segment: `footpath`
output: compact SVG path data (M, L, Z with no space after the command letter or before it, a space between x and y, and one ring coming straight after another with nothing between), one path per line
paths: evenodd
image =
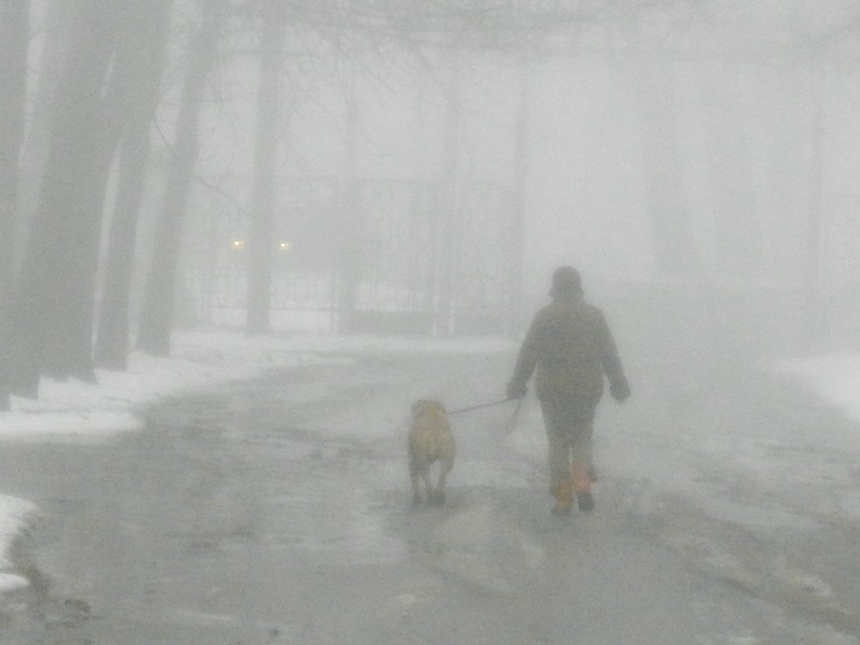
M227 431L216 444L207 443L213 419L230 411L216 409L187 420L180 435L142 433L141 409L150 402L179 394L186 401L221 384L289 367L352 365L351 355L379 352L376 339L289 338L256 343L238 336L195 334L180 339L175 360L160 361L134 356L129 375L104 375L99 388L77 383L45 383L41 402L16 402L17 409L0 420L0 528L5 542L0 611L0 633L11 643L84 643L101 618L92 598L133 593L146 606L170 609L161 589L191 600L180 572L207 572L193 595L207 597L213 611L175 610L161 625L162 635L140 631L152 614L127 611L129 634L139 630L143 642L178 642L170 634L183 624L190 634L257 635L255 642L313 642L323 629L310 626L302 641L288 624L260 618L251 626L237 621L238 609L216 611L224 596L224 576L242 572L241 548L258 536L260 479L237 454L290 452L316 460L355 463L356 454L374 466L374 476L398 479L399 454L353 453L327 440L314 449L272 440L234 450L241 437ZM622 408L604 404L599 417L598 466L602 475L598 503L614 509L625 527L748 600L749 622L734 625L730 641L715 636L709 643L854 645L860 635L860 567L856 552L860 530L860 432L851 406L856 359L833 357L784 369L727 375L643 367L635 381L635 397ZM442 523L432 543L432 562L481 588L496 585L504 592L510 581L487 574L485 554L475 556L475 539L464 540L462 530L484 527L487 536L501 517L519 529L488 544L489 553L510 558L509 544L515 544L527 572L556 548L533 531L545 518L539 468L544 459L539 410L532 399L514 432L498 440L514 465L535 464L538 474L521 473L527 514L510 518L503 504L478 504ZM399 408L361 407L367 384L340 383L357 433L390 432L403 412ZM459 351L468 357L511 350L502 342L471 341L458 346L400 341L396 352ZM469 484L485 492L517 486L493 471L499 461L468 469L465 456L455 476L471 471ZM446 585L420 574L391 600L398 620L430 592L423 585ZM306 432L314 431L315 400L331 387L310 380L291 390L308 411ZM396 498L364 503L365 538L384 515L397 517ZM309 541L294 531L277 544L261 542L267 550L309 549ZM226 553L236 553L236 572L207 570L205 564ZM462 404L490 399L485 392L460 392ZM464 455L480 453L483 439L465 440ZM318 494L339 494L308 471L307 482L318 482ZM766 640L759 630L764 615L769 633L782 633L782 640ZM322 583L311 611L318 612L328 586ZM734 619L727 614L713 632L722 635ZM375 547L387 558L391 547L382 537ZM345 425L334 404L332 427ZM119 577L103 562L122 562ZM365 500L354 486L349 500ZM273 504L286 495L272 490Z

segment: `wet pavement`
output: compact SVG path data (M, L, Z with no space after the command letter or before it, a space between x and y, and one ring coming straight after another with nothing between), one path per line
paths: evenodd
M458 454L445 507L412 509L405 459L405 423L412 400L430 394L442 397L451 407L498 399L512 357L433 354L347 359L191 394L151 410L147 430L100 445L5 445L0 458L3 492L36 502L43 516L15 554L32 587L7 596L0 607L3 643L85 644L420 643L431 641L469 644L568 643L840 645L857 642L857 525L850 509L857 470L852 466L857 435L851 423L772 383L708 375L695 380L673 379L653 368L639 375L636 406L621 414L606 406L600 420L598 510L590 516L552 517L541 455L514 451L507 430L513 407L507 405L454 418ZM522 415L517 432L540 432L533 403ZM807 441L809 424L828 430L813 450Z

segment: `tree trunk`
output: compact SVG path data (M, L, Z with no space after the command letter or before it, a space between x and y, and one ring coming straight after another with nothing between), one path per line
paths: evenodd
M108 243L109 243L94 355L95 366L124 371L127 367L129 312L129 299L134 261L138 215L143 196L149 155L150 130L159 99L172 0L151 0L138 23L137 34L141 37L140 46L134 48L135 55L129 73L138 80L133 90L129 123L120 148L119 174Z
M738 84L741 71L737 66L730 67L720 64L712 67L706 78L707 90L703 101L708 122L707 143L709 171L714 198L715 209L713 214L714 224L715 267L718 274L741 284L754 280L759 275L761 267L763 234L755 204L752 164L748 143L745 136Z
M39 374L59 378L74 376L94 383L95 377L91 356L94 284L97 265L104 194L112 156L124 122L123 79L118 66L106 92L105 85L120 39L124 6L114 0L92 0L77 4L75 39L58 88L53 119L50 153L45 170L45 176L31 236L14 297L10 335L14 347L12 384L14 392L37 397Z
M339 234L340 251L338 255L338 268L337 332L347 333L355 330L355 317L357 293L362 274L362 261L363 249L361 244L363 224L361 192L357 172L358 138L360 123L360 112L354 85L347 89L344 147L344 164L343 168L341 224Z
M145 288L137 339L137 347L146 353L157 356L168 356L170 352L176 275L183 228L183 221L192 177L198 153L198 123L208 74L213 65L219 38L221 3L217 0L207 0L203 5L203 15L201 24L191 43L177 124L176 137L164 199L155 235L155 245Z
M704 279L704 273L692 231L689 211L681 180L683 171L677 144L678 132L672 101L671 69L664 62L641 60L633 63L632 72L638 87L641 104L642 141L646 202L658 270L668 276L692 279Z
M26 248L39 200L44 172L49 154L53 111L58 88L74 35L74 4L65 0L47 0L46 15L43 38L44 46L36 64L36 85L30 111L27 116L27 133L20 156L21 168L17 192L17 224L15 257L16 267L20 265Z
M0 96L0 410L8 410L10 406L7 371L8 365L6 342L7 319L13 281L16 228L16 199L19 171L19 156L24 134L25 91L27 70L28 24L28 0L0 0L0 88L4 88Z
M25 86L27 73L28 21L28 0L0 0L0 85L3 89L0 99L0 312L5 311L14 269L14 242L16 234L16 200L19 157L24 131Z
M521 61L519 70L518 89L519 93L514 136L514 174L512 192L512 211L510 236L511 248L507 290L508 298L508 305L506 332L508 337L517 339L523 323L522 315L523 305L522 282L526 210L526 189L529 165L529 105L528 62Z
M806 233L805 297L804 346L808 352L814 353L822 348L824 320L821 292L821 233L823 214L824 152L826 129L825 114L821 91L822 79L826 73L825 66L819 63L813 67L811 86L811 97L812 107L809 173L808 215Z
M435 325L437 334L446 337L454 333L454 303L455 297L454 272L454 263L457 257L457 217L458 213L457 174L459 163L459 143L461 112L460 79L459 61L453 58L449 72L444 123L442 161L439 184L439 202L440 222L438 226L436 245L437 252L438 296Z
M263 334L269 330L270 322L272 267L274 246L273 241L274 172L276 166L282 78L284 63L284 31L275 5L267 2L266 7L274 7L275 11L266 12L273 15L265 15L262 24L259 81L257 100L257 109L254 180L253 191L253 217L250 231L247 318L247 331L251 334Z

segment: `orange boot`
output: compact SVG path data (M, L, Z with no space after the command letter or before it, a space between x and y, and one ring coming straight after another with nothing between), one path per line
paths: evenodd
M594 506L594 500L591 491L591 479L588 472L588 464L575 464L573 467L573 485L576 495L578 507L582 512L589 512L593 510Z
M573 482L569 479L565 479L555 484L553 488L553 492L556 500L556 503L551 513L558 515L566 515L570 513L573 505Z

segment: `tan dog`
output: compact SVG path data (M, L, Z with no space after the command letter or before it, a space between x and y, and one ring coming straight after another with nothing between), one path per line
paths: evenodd
M452 469L456 453L455 443L444 405L440 401L423 399L415 402L412 407L411 424L408 439L409 468L413 491L413 504L421 503L420 479L424 482L426 503L442 505L445 500L445 486L447 475ZM431 466L438 461L440 465L440 469L437 486L433 488L430 476Z

